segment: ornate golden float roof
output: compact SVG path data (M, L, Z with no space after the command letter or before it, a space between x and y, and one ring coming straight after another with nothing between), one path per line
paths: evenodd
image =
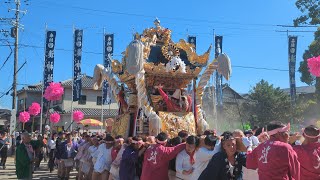
M167 28L163 28L160 24L160 22L157 18L154 22L155 27L147 28L144 30L142 34L135 33L135 39L139 40L145 45L143 50L145 62L143 64L144 69L149 80L152 78L157 77L163 80L167 80L169 78L182 80L185 79L180 85L184 87L186 85L193 79L199 75L203 67L207 65L211 49L211 44L206 52L202 55L198 55L195 51L194 45L185 41L186 40L181 39L178 43L174 43L171 38L171 30ZM134 75L130 75L126 70L126 60L128 56L128 49L127 47L123 54L122 62L115 60L112 61L112 69L113 73L117 74L120 80L125 83L129 86L134 88ZM172 72L166 70L166 65L174 55L180 57L185 64L186 73L183 73L178 71Z

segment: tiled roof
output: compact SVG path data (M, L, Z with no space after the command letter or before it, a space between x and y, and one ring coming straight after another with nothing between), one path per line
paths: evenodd
M312 86L308 86L296 87L296 93L299 94L311 94L315 93L316 89L314 85ZM284 92L290 94L290 88L284 88L286 89L280 89Z
M224 94L224 91L230 90L233 94L235 94L237 99L243 99L243 97L237 92L233 89L227 84L224 84L223 83L222 88ZM205 86L204 93L204 94L208 94L208 93L210 94L212 90L212 86L207 86L206 88ZM223 98L226 98L224 95Z
M78 110L84 113L85 116L101 116L101 112L102 110L100 109L84 108L74 108L74 111ZM103 109L103 115L106 117L109 116L117 116L118 114L118 110L116 109ZM65 114L69 114L71 113L71 109L67 110Z
M83 75L81 79L82 83L82 88L88 89L92 89L93 87L94 82L93 81L93 77L87 76L88 75ZM72 79L69 79L61 82L62 86L66 87L70 87L71 89L72 83Z
M18 91L17 93L19 94L23 92L23 91L32 92L41 92L42 90L42 83L39 83L37 84L26 86L19 90ZM82 88L85 89L92 89L93 87L94 82L93 81L93 77L87 76L88 75L83 75L81 79L82 83ZM62 81L61 83L63 87L71 88L72 84L72 79L67 79L69 80Z
M21 89L17 91L17 94L19 94L23 92L23 91L34 92L41 92L42 90L42 85L43 84L39 83L38 84L26 86Z

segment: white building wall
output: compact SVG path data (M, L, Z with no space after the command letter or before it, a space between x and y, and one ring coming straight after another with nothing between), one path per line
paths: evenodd
M78 103L80 102L74 102L73 104L73 108L88 108L101 109L101 105L97 105L97 96L101 96L101 92L99 89L98 91L91 89L83 89L82 91L82 95L86 95L86 104L84 105ZM65 88L63 104L62 105L62 109L69 110L67 109L71 109L72 93L72 89ZM114 98L112 98L112 102L110 105L110 109L116 109L118 108L118 104L114 101ZM104 109L108 109L109 107L109 105L104 105Z

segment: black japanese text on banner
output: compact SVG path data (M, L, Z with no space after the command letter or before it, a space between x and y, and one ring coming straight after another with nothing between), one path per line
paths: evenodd
M297 42L297 36L289 36L288 41L288 48L289 72L290 88L290 92L291 100L292 104L295 104L296 98L296 91L295 74L296 60Z
M188 43L195 45L194 46L195 51L196 49L196 37L194 36L188 36Z
M45 54L45 58L44 71L43 76L44 74L44 84L43 93L52 81L53 83L53 78L54 60L54 49L55 45L56 31L46 31L46 37ZM46 102L46 99L43 100Z
M221 52L222 54L222 44L223 36L215 36L215 57L216 59Z
M106 34L104 37L104 67L108 69L108 71L111 71L111 62L113 54L114 40L114 34ZM110 104L111 102L111 97L110 93L111 91L107 81L104 81L103 90L103 104Z
M82 77L81 72L81 67L82 49L82 44L83 34L83 30L76 29L74 32L74 50L73 73L74 71L73 78L73 101L77 101L80 99L82 86L81 77Z
M218 105L222 106L223 102L222 86L222 75L217 72L216 75L216 96ZM223 36L215 36L215 58L217 58L218 57L221 52L222 54L222 44Z

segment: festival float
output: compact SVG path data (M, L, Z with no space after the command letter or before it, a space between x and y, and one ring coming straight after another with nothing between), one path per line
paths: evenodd
M171 30L164 28L160 25L160 21L157 19L154 21L155 27L145 29L142 34L136 33L135 38L127 47L123 53L122 62L116 60L112 60L111 69L106 68L100 64L96 65L94 72L94 89L100 89L104 80L108 81L109 85L116 100L119 104L119 115L113 120L108 120L107 125L107 131L114 135L121 134L125 136L131 136L137 134L156 135L160 132L165 132L172 136L176 136L179 131L186 130L192 134L199 134L210 127L203 117L202 106L202 96L205 88L213 72L217 70L221 74L228 80L230 78L231 66L229 57L225 54L221 54L210 63L208 63L211 49L211 44L205 53L199 56L195 51L194 45L182 39L178 42L173 42L171 38ZM193 83L193 88L192 93L186 91L188 85Z

